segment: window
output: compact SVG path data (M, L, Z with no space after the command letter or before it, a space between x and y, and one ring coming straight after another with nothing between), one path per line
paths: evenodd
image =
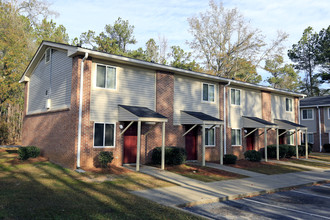
M312 133L307 133L307 138L308 143L309 143L313 144L314 142L314 134ZM306 133L303 133L302 142L303 143L305 143L305 135Z
M231 104L234 105L240 105L240 90L236 89L231 89Z
M215 128L210 129L206 128L205 129L205 145L208 146L215 146Z
M330 119L330 108L328 108L328 119Z
M45 55L45 63L48 63L50 61L51 57L51 50L49 47L47 50L46 48Z
M241 129L232 129L231 132L231 142L232 146L240 146L241 144Z
M114 147L115 133L115 125L113 124L99 123L95 123L94 126L94 147Z
M214 86L213 84L209 84L203 83L203 101L214 102L214 90L215 92Z
M293 100L289 98L286 98L286 111L288 112L292 112L293 110Z
M96 82L96 87L111 89L116 89L116 68L108 66L101 65L97 65Z
M302 112L302 119L305 120L313 120L313 109L303 109Z
M294 132L290 131L288 132L287 133L287 144L290 145L294 145Z

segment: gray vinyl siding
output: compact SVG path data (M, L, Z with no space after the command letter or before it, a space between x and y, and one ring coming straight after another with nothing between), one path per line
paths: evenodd
M271 112L272 120L276 119L280 119L287 120L293 122L295 122L295 112L294 97L289 96L285 96L276 94L271 94ZM288 98L292 99L293 108L292 112L287 112L286 109L286 98Z
M32 113L46 111L45 104L48 97L45 92L50 90L50 62L46 64L45 65L45 61L44 57L43 57L35 69L30 78L29 86L28 113Z
M300 119L301 124L307 127L308 127L308 132L311 132L316 133L317 131L317 122L316 118L317 110L316 108L301 108L300 111L301 111L300 113L301 121ZM312 120L308 119L303 119L302 116L303 118L302 110L305 109L313 109L313 118Z
M93 60L92 75L91 105L91 121L102 122L114 122L118 121L118 104L146 107L155 111L155 101L156 97L155 86L155 79L156 75L154 71L130 66L123 66L119 64L97 60ZM96 88L95 84L96 78L96 66L98 64L109 65L116 68L117 83L116 90L100 88Z
M47 111L46 106L46 100L50 98L51 100L51 108L48 110L55 110L70 107L71 95L72 62L72 58L67 57L65 52L56 50L52 50L51 60L46 64L44 56L40 61L37 66L33 72L30 78L28 101L28 113L34 113Z
M324 120L325 118L324 122L325 128L325 132L330 132L330 124L329 111L330 107L325 107L324 110Z
M219 87L217 83L206 81L200 81L202 80L182 76L174 75L174 104L173 108L174 112L173 119L173 124L176 125L180 124L180 120L181 110L189 111L202 112L217 118L219 118ZM202 101L202 84L204 83L213 84L215 87L214 102L208 102Z
M262 110L261 93L260 91L252 90L244 88L234 87L230 87L227 99L228 106L229 112L228 110L229 118L229 127L234 128L242 128L243 126L243 121L242 116L248 116L262 118ZM231 88L235 89L239 89L241 98L240 101L240 105L232 105L231 102Z

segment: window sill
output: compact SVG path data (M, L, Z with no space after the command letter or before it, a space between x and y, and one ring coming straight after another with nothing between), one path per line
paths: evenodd
M216 146L214 145L205 145L205 147L209 147L214 148Z
M115 148L115 146L93 146L94 149L110 149Z

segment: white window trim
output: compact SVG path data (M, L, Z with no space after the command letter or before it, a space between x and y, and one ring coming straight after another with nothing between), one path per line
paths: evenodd
M314 144L314 132L307 132L307 138L306 136L306 132L302 132L302 133L304 137L304 134L307 139L307 142L308 140L308 135L311 134L313 135L313 142L308 142L309 143ZM302 139L303 141L303 136Z
M304 120L314 120L314 109L302 109L301 112L301 119ZM312 112L312 118L310 119L311 118L304 119L303 116L303 111L305 110L308 111L306 110L311 110Z
M233 144L231 146L234 146L235 147L235 146L242 146L242 131L241 128L231 128L231 130L240 130L240 142L241 142L241 144L240 145L233 145ZM231 132L231 133L233 133ZM233 135L231 134L231 135Z
M204 103L216 103L216 85L211 83L205 83L203 82L201 85L201 102ZM213 85L214 89L214 101L204 100L203 99L203 92L204 92L203 88L204 84L207 85L208 85L208 89L209 87L209 85ZM209 97L208 98L209 100Z
M241 106L241 93L242 95L241 89L231 88L230 89L230 94L229 98L230 100L230 104L234 106ZM231 96L232 90L233 90L237 91L236 90L240 91L240 101L239 99L240 104L239 105L237 104L233 104L232 101ZM235 145L238 146L242 146L240 145Z
M45 52L45 64L48 64L51 60L52 57L51 48L47 48ZM47 62L46 56L47 58L47 52L50 51L49 54L50 52L49 56L49 60Z
M100 122L94 122L93 127L93 148L115 148L116 142L116 123ZM114 126L114 146L95 146L94 142L95 143L94 137L95 135L95 125L96 123L100 124L104 124L103 142L104 144L105 142L105 125L108 124L113 124Z
M285 100L285 106L286 112L288 112L292 113L294 108L293 101L293 99L291 98L286 97ZM286 109L286 100L291 100L291 107L292 107L291 111Z
M214 130L214 145L206 145L205 143L205 147L215 147L216 145L216 127L214 127L211 129L209 130ZM204 128L206 129L211 128L209 127L211 126ZM206 132L205 133L206 135Z
M93 85L94 83L94 88L102 90L108 90L117 91L118 85L117 87L118 83L118 78L117 67L115 66L99 63L95 63L95 72L94 81ZM108 88L98 87L97 84L97 67L98 65L103 66L105 66L107 70L107 66L108 67L114 68L116 73L116 77L115 82L116 80L115 87L116 88ZM107 73L106 76L107 78ZM106 77L105 80L106 82Z

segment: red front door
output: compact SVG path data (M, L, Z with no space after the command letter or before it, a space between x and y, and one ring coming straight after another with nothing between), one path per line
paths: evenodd
M187 154L187 160L197 160L197 127L194 128L194 129L189 132L189 133L185 135L185 147ZM186 131L190 129L192 127L190 126L186 126Z
M138 124L134 123L125 131L124 136L124 163L136 163L137 145L137 125ZM126 127L128 124L125 125L125 126Z
M254 150L254 131L253 133L246 137L246 142L247 146L246 150ZM247 133L249 133L254 129L247 129Z

